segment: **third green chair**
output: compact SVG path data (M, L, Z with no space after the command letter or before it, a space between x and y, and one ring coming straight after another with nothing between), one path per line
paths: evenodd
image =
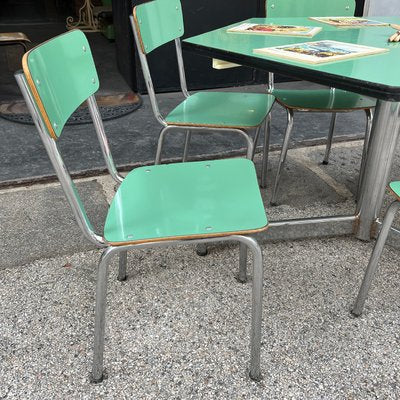
M327 164L329 157L336 120L336 114L346 112L361 110L365 111L367 118L363 159L361 163L360 173L361 175L372 123L372 110L375 106L376 100L354 93L333 88L313 90L275 89L273 83L273 75L270 74L268 92L274 95L278 103L286 109L288 121L283 143L271 198L271 204L276 206L278 188L282 170L285 162L293 127L294 112L327 112L332 114L327 143L323 164ZM326 2L319 0L266 0L266 14L268 18L291 17L353 16L355 9L355 0L337 0ZM265 186L265 181L262 181L262 186Z

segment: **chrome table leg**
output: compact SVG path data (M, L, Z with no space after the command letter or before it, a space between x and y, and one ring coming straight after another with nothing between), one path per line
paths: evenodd
M361 191L356 213L359 217L359 222L358 227L355 233L357 238L364 240L370 240L372 230L381 208L396 148L397 141L399 134L400 120L399 116L400 108L400 103L378 100L374 116L370 140L365 165L365 170L361 185Z

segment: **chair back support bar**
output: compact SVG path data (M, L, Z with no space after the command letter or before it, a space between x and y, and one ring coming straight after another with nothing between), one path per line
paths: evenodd
M267 0L265 4L266 10L266 15L268 18L287 17L313 17L336 16L354 16L355 8L355 0L333 0L329 1L315 0Z
M189 97L184 67L180 38L184 32L184 28L182 12L180 0L154 0L134 7L133 14L130 18L133 31L146 86L149 96L153 112L156 118L163 126L168 126L159 109L149 67L147 60L147 54L156 48L174 40L175 44L179 75L181 89L184 96Z
M95 232L86 212L82 202L60 154L57 147L56 141L49 136L37 104L32 94L26 78L22 72L16 72L15 77L34 122L52 164L73 212L79 226L87 239L98 247L105 247L105 241L103 237Z
M66 122L71 115L86 99L97 91L99 87L99 81L89 45L85 36L80 30L74 30L50 40L26 53L23 58L23 68L25 76L48 133L53 139L57 139L61 134Z
M133 12L134 23L136 26L138 33L139 44L143 52L147 54L164 44L182 36L184 32L184 27L183 18L180 0L155 0L134 7Z
M121 183L123 179L117 172L105 133L104 128L94 95L100 85L89 45L84 33L78 30L74 30L46 42L36 47L27 53L23 60L24 73L18 71L15 76L41 138L77 221L85 236L98 247L103 247L107 244L103 236L95 232L74 184L58 150L56 139L60 136L65 123L71 114L86 100L94 125L105 161L110 174L117 183Z

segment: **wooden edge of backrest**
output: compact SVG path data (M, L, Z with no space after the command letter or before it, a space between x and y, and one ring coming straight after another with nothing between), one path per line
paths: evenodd
M61 36L68 34L76 29L69 31L48 40L36 46L24 54L22 60L22 66L24 74L35 101L38 107L41 116L43 121L44 122L49 134L53 140L59 139L54 130L47 113L42 101L38 92L35 84L31 75L28 63L28 59L31 53L35 51L35 49L39 48L45 44Z
M136 30L137 35L140 45L141 50L143 54L146 54L145 48L143 42L139 25L137 18L136 10L138 6L134 6L133 11L133 19Z
M22 66L25 77L28 85L30 89L39 111L41 117L47 129L50 136L55 140L58 138L53 128L44 106L42 102L39 94L34 83L29 67L28 62L28 58L31 52L35 49L42 45L38 45L24 54L22 60Z

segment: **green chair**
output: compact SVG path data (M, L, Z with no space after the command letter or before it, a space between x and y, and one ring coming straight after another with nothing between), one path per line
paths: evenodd
M354 93L333 88L318 90L288 90L274 89L273 74L269 74L269 83L268 92L274 95L278 103L287 110L287 125L271 198L271 205L277 205L277 196L281 174L285 162L293 127L294 112L327 112L332 114L323 164L328 164L337 113L365 110L367 121L365 133L365 142L360 171L361 177L372 123L372 110L375 106L376 100ZM355 0L337 0L326 2L319 0L266 0L266 14L268 18L290 17L333 16L353 16L355 9ZM265 187L266 183L263 179L260 186ZM362 180L359 179L358 187Z
M389 184L389 189L391 193L395 198L395 200L389 207L385 215L380 232L377 239L371 256L356 300L351 313L356 316L361 316L368 293L372 280L377 269L379 260L381 256L386 240L389 233L395 216L400 206L400 181L394 181Z
M92 372L92 380L97 383L103 379L103 358L108 264L114 255L119 255L118 280L126 279L127 251L139 248L169 246L179 244L199 244L221 241L236 241L240 242L239 269L239 280L246 281L247 248L253 253L253 278L250 375L252 379L260 380L260 355L263 276L262 252L255 239L246 235L265 230L268 224L258 185L255 169L251 160L241 158L199 162L170 164L136 168L124 178L117 172L108 144L94 94L99 89L99 80L86 36L80 30L73 30L48 41L26 53L23 59L23 72L18 72L15 76L78 224L88 240L102 250L98 270L95 315L94 352ZM106 164L112 177L119 185L108 211L103 233L95 232L57 146L57 142L69 117L83 101L87 101Z
M268 146L269 134L268 116L275 98L271 95L248 93L226 92L213 92L203 91L190 95L187 88L180 39L184 33L184 25L180 0L155 0L134 7L131 21L140 60L154 115L163 127L159 138L155 162L156 164L160 163L163 144L165 136L168 132L186 130L186 137L183 155L183 161L187 160L191 131L213 131L233 133L243 136L247 142L247 157L252 158L254 154L253 142L248 133L252 129L256 130L254 141L255 145L258 140L262 124L265 120L265 133L264 148ZM175 42L181 89L185 99L164 118L159 110L147 60L147 54L159 47L174 40ZM266 180L266 159L264 159L262 171L262 179Z

